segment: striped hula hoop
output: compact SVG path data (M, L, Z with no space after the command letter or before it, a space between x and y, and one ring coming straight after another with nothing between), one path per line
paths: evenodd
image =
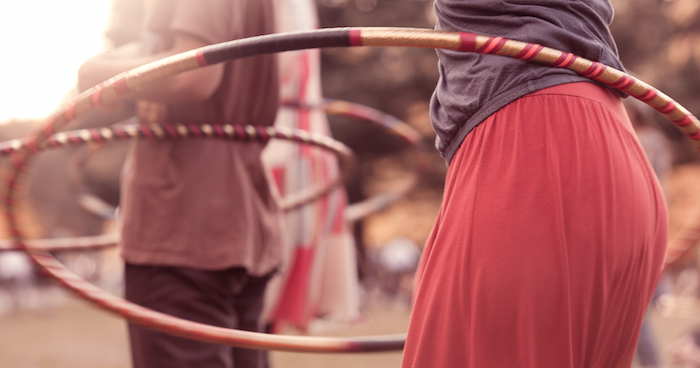
M352 151L345 145L329 137L301 130L282 128L220 124L176 124L148 125L128 124L96 129L84 129L73 131L56 133L44 142L37 150L42 151L53 148L82 145L89 142L102 143L113 141L135 139L160 140L169 139L204 138L214 138L241 141L256 141L265 142L271 139L281 139L319 147L335 154L341 163L342 175L326 184L314 187L288 196L282 199L281 208L285 210L292 210L317 199L328 193L348 179L356 164ZM0 143L0 156L7 156L28 148L31 140L25 139L17 139ZM51 240L46 238L45 243Z
M229 131L233 134L240 134L246 127L239 128L232 131L230 127L213 125L211 129L205 126L153 125L139 125L131 124L98 129L87 129L57 133L46 142L42 150L67 146L76 146L93 142L100 143L117 140L136 139L176 139L202 136L214 139L217 131ZM420 152L425 153L428 149L423 142L421 134L408 124L393 116L367 106L342 100L325 99L321 105L308 106L290 102L282 102L281 107L307 109L323 109L327 114L349 117L369 122L384 129ZM353 222L384 209L403 197L415 187L418 177L425 169L425 162L419 158L413 169L413 179L388 191L347 206L344 216L346 221ZM26 241L34 248L42 248L48 251L86 250L112 247L119 244L121 238L116 234L68 238L33 239ZM8 155L26 146L26 139L17 139L0 143L0 157ZM304 192L296 195L295 207L314 200L326 193L325 187L321 187L316 191ZM355 165L353 158L346 153L346 149L337 149L330 146L326 148L335 153L345 163L341 165L346 171ZM12 240L0 241L0 252L22 250ZM111 212L117 209L105 204L107 211ZM334 188L337 181L329 183L328 190ZM317 146L314 142L302 142ZM230 139L240 140L241 138L226 137ZM179 135L173 135L176 130ZM207 132L213 135L207 137ZM283 204L283 209L289 209ZM321 144L328 143L322 140Z
M358 339L278 336L224 329L185 321L134 305L100 290L70 272L45 251L28 247L18 225L16 211L18 180L26 170L27 161L49 137L78 116L101 105L113 103L137 90L147 83L190 70L236 59L264 54L312 48L366 46L400 46L451 49L466 52L500 55L559 68L569 69L581 75L628 94L647 103L672 121L692 139L696 147L700 147L700 122L683 107L661 92L631 76L597 62L588 60L575 55L534 44L469 33L441 32L422 29L392 28L338 28L310 31L276 34L248 38L209 46L176 55L121 74L84 92L50 116L44 128L28 136L28 147L12 154L13 165L5 179L8 185L6 218L12 237L25 248L34 261L74 292L105 309L121 315L131 321L164 332L205 341L241 347L274 350L318 352L346 352L396 350L403 346L403 339L395 336Z
M322 109L329 115L343 116L368 122L380 127L390 134L398 138L417 150L421 154L427 153L428 149L423 142L423 136L409 124L393 116L376 109L356 103L333 99L325 99L321 105L305 105L287 101L282 101L282 107L304 109ZM412 168L413 176L410 180L394 187L389 191L372 196L359 202L348 205L344 214L345 220L350 223L387 208L414 189L419 177L426 169L426 163L423 156L419 155Z

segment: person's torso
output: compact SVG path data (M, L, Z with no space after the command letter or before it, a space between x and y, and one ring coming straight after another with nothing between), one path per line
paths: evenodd
M443 31L469 32L490 36L498 36L520 41L539 44L600 62L618 69L623 69L617 55L617 49L608 28L613 16L613 10L608 0L542 0L537 2L522 0L436 0L435 9L438 20L435 29ZM468 132L490 115L510 102L526 94L555 85L586 80L569 70L544 66L496 55L485 55L448 50L437 50L440 64L440 78L431 102L431 120L438 136L436 143L440 152L449 161Z

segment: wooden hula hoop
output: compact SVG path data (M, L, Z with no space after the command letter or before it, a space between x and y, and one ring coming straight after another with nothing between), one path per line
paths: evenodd
M422 154L426 153L428 149L423 142L423 138L419 132L410 125L395 117L373 108L356 103L334 99L325 99L322 104L317 106L297 104L293 102L283 101L281 105L283 107L302 109L323 109L327 115L343 116L368 122L380 127L390 134L402 140ZM411 191L417 183L419 177L426 169L425 162L421 154L412 167L413 177L408 181L397 186L386 192L375 195L356 203L348 205L344 213L345 221L352 223L371 214L378 212L390 206Z
M351 150L340 142L325 136L294 129L268 127L213 124L195 125L170 124L158 125L147 125L129 124L95 129L85 129L56 133L37 149L43 151L54 148L82 145L91 142L103 143L113 141L136 139L161 140L166 139L213 138L241 141L266 141L270 139L282 139L315 146L334 153L341 163L342 175L328 184L295 194L292 199L285 202L282 209L291 210L320 198L341 184L350 176L356 163ZM91 249L118 245L118 237L106 235L74 238L41 239L27 240L29 246L50 251L81 249ZM17 139L0 143L0 156L7 156L28 147L27 139ZM21 248L9 242L0 242L0 251L20 250Z
M312 109L322 109L329 115L345 116L369 122L383 128L389 133L399 138L422 153L427 152L428 148L424 145L421 135L413 127L397 118L373 108L359 104L335 99L326 99L321 106L304 106L284 101L281 107ZM154 137L156 131L147 135L134 129L158 129L158 127L140 126L131 124L99 129L87 129L57 133L44 144L52 148L67 146L75 146L92 142L102 143L107 141L134 138L150 139L161 138L175 138L170 136ZM353 222L384 209L403 197L415 187L417 177L425 170L424 161L419 159L413 169L415 178L407 183L348 206L345 211L345 221ZM119 244L120 238L116 233L107 235L65 238L32 239L26 241L34 248L42 248L48 251L86 250L112 247ZM16 139L0 143L0 156L6 156L26 145L26 139ZM0 251L22 250L10 240L4 241L0 240ZM325 194L327 190L319 190L315 192L304 192L306 195L298 206L319 198L314 193ZM351 159L347 157L346 162L351 163Z
M401 349L404 339L393 336L380 336L372 338L327 338L279 336L225 329L186 321L138 306L104 292L71 273L49 254L41 250L28 247L19 228L15 212L18 181L27 169L27 161L49 137L76 117L99 106L115 102L150 82L190 70L240 58L284 51L326 47L377 46L400 46L451 49L466 52L500 55L554 67L570 69L578 74L628 94L646 103L667 117L691 138L696 147L700 147L700 121L672 99L649 85L623 72L572 54L534 44L470 33L441 32L424 29L392 28L338 28L275 34L237 40L205 47L180 54L123 73L82 93L49 117L43 129L29 135L27 148L15 152L12 156L13 165L7 176L6 217L13 239L24 248L37 264L70 289L96 305L150 328L180 336L239 347L274 350L321 352L383 351Z

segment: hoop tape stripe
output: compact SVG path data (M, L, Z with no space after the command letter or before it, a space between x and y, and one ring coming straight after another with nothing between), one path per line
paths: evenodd
M478 51L479 51L486 54L490 54L495 53L500 50L505 42L505 40L501 37L490 37L487 41L482 48L478 49Z
M114 90L119 97L121 97L129 95L131 91L127 84L126 80L126 76L123 76L113 82L112 86Z
M629 75L625 75L622 77L616 82L609 85L610 87L618 89L626 89L633 85L634 84L634 80Z
M531 60L533 58L543 49L543 46L539 45L531 44L527 44L523 50L514 57L518 59L525 61Z
M467 33L463 32L459 34L460 38L460 45L458 49L460 51L468 52L472 52L476 51L476 41L477 35L472 33Z
M640 100L647 103L656 98L657 94L657 92L656 91L652 89L648 89L641 95L637 98Z
M678 120L675 120L672 122L678 126L683 127L690 125L692 122L691 118L687 116L684 116L682 119Z
M196 58L197 62L200 67L205 67L209 65L205 58L203 53L202 50L198 50L196 54Z
M103 85L99 84L94 87L93 88L93 92L91 96L91 102L93 107L97 107L100 105L102 90L103 92Z
M361 30L359 29L350 29L348 32L349 41L349 45L352 46L362 46L362 39Z
M603 73L607 67L606 66L602 64L597 62L593 62L591 66L585 71L580 74L588 78L594 79L598 77L603 74Z

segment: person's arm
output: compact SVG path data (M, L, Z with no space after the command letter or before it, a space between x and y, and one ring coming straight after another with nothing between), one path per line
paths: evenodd
M121 73L160 59L207 45L204 41L185 33L176 32L173 47L166 51L146 56L138 55L133 47L129 49L119 49L98 54L84 62L78 73L78 87L81 92L89 88ZM222 80L224 70L223 63L182 73L147 85L139 91L134 93L135 98L159 102L172 103L193 102L207 100L215 92Z

